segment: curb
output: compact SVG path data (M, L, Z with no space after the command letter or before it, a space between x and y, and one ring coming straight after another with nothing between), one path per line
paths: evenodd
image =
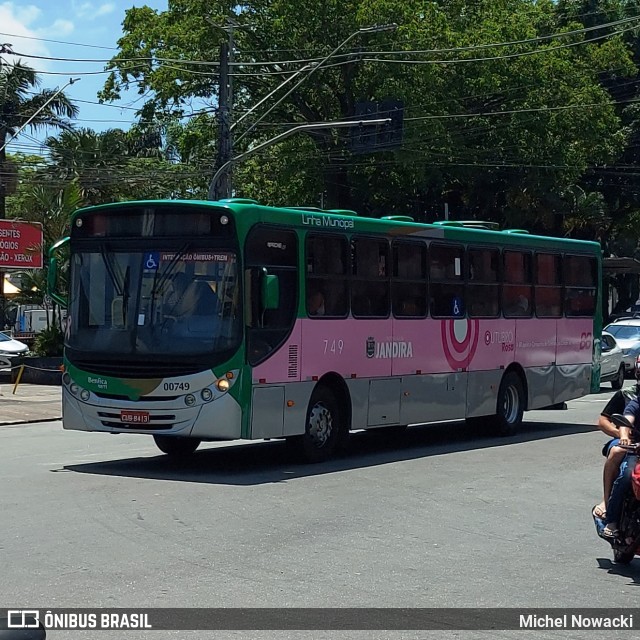
M0 422L0 427L7 426L13 426L23 424L32 424L44 422L50 422L62 420L62 416L59 417L24 420L19 420L6 422L4 421Z

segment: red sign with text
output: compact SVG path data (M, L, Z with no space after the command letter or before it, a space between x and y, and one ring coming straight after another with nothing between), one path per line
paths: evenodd
M42 248L43 244L43 236L42 225L38 223L24 222L9 220L0 220L0 268L9 268L32 269L42 268L43 264Z

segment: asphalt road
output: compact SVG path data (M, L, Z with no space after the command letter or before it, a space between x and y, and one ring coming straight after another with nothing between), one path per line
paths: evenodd
M593 426L611 391L603 388L603 393L571 402L568 410L528 412L522 434L512 439L477 438L459 423L411 429L395 443L371 432L353 435L350 455L322 465L302 466L289 461L283 442L211 445L202 448L189 467L172 464L157 451L150 437L63 432L58 422L0 427L0 606L48 608L71 607L637 607L640 593L640 558L627 567L613 565L608 545L596 537L589 510L600 499L603 435ZM93 633L52 631L47 638L150 638L511 638L522 632L269 632L107 632ZM534 637L594 638L594 632L539 631Z

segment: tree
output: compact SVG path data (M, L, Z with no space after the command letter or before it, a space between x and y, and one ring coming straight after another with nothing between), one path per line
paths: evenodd
M457 216L519 221L536 228L551 228L559 219L555 208L564 203L560 195L592 167L616 161L627 137L601 77L611 72L622 78L636 71L623 37L613 27L594 40L575 16L569 18L550 0L441 0L429 3L418 0L334 0L302 5L291 0L252 0L236 9L236 61L252 66L234 67L235 113L253 105L309 60L319 60L361 27L390 22L400 25L396 32L361 36L319 69L240 142L237 153L297 123L353 118L357 101L403 100L405 107L405 134L402 149L355 156L349 152L348 135L326 130L291 139L283 149L270 149L254 161L262 176L250 176L243 167L237 169L237 194L265 199L251 190L271 180L279 201L294 202L306 188L303 202L317 203L320 191L328 194L330 205L367 211L409 213L429 221L425 211L449 203ZM145 7L127 10L119 52L111 61L112 72L101 95L110 100L132 85L150 96L142 110L143 118L187 115L196 105L202 122L198 143L199 170L205 170L204 158L212 159L215 130L210 114L215 106L216 76L209 66L194 63L215 60L224 34L209 23L221 24L236 4L220 1L176 0L162 13ZM235 129L238 137L259 113L259 109Z
M0 63L0 167L4 166L6 161L6 143L26 124L31 131L47 127L68 128L67 119L77 116L77 107L73 105L64 93L45 88L34 95L33 91L39 87L41 81L33 69L18 61L11 64ZM0 180L0 218L6 218L5 200L7 195L4 182Z
M48 273L48 262L46 258L51 247L55 242L69 234L69 227L72 214L84 203L81 191L76 181L70 181L65 187L59 188L48 186L32 186L24 191L23 200L25 208L24 219L41 224L43 229L43 245L41 249L45 257L43 268L38 270L28 270L22 273L21 294L14 299L15 304L35 304L44 305ZM56 306L53 302L53 314L59 328L61 324L61 316ZM58 276L62 279L61 289L66 290L66 273L62 273Z
M7 161L6 146L11 137L15 137L25 125L33 131L46 126L61 127L67 126L66 118L74 117L77 113L77 109L62 92L45 89L32 95L32 91L39 86L40 80L34 70L18 61L7 65L0 59L0 171L7 172L6 176L0 173L0 220L6 217L6 197L11 192L10 185L15 178L13 171L9 171L11 166ZM4 275L0 270L0 327L5 325Z
M62 132L58 137L49 137L45 143L50 151L50 162L40 176L58 188L72 180L76 181L82 197L83 205L89 205L120 200L171 197L189 191L184 182L187 172L186 168L170 159L164 145L164 137L157 127L135 125L128 131L114 129L98 132L85 128Z

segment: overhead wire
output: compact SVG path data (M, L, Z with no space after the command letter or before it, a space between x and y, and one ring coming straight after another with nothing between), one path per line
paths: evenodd
M360 48L344 53L338 53L333 57L337 60L364 54L375 55L400 55L456 53L483 49L516 46L524 44L532 44L558 38L572 36L622 25L640 20L640 16L634 16L574 30L555 33L526 39L489 43L483 43L449 48L383 51L368 51ZM55 61L86 63L99 63L152 62L161 63L164 67L170 63L219 67L220 61L192 60L181 58L173 58L141 56L108 59L59 57L24 53L13 51L12 55L28 58ZM260 61L238 61L230 63L230 67L267 66L316 62L323 57L314 57L303 59ZM627 29L623 29L591 39L552 48L562 48L600 40L636 28L637 25ZM505 56L479 58L478 60L497 59ZM179 70L183 68L167 66ZM283 70L274 73L287 73ZM444 62L439 60L427 62ZM193 71L185 70L192 73L199 73ZM462 59L466 62L473 60ZM403 61L414 63L416 61ZM511 54L514 56L523 54Z
M74 41L66 41L26 35L6 32L0 32L0 35L34 41L44 42L60 44L77 47L81 47L119 51L118 47L91 44ZM270 53L277 52L310 51L315 48L299 49L301 48L291 49L269 48L271 49L262 49L246 50L247 53ZM576 21L579 18L605 14L607 12L600 9L595 10L563 16L572 21ZM536 8L529 11L525 10L524 13L538 14L539 12Z
M432 116L434 115L412 118L407 120L419 120L450 117L482 117L488 115L502 115L510 113L524 113L536 111L570 108L581 108L587 106L605 106L598 104L594 104L590 105L569 105L564 107L536 108L538 109L517 110L484 113L466 114L443 114L439 116ZM576 46L580 44L584 44L591 41L588 40L577 43L573 43L569 45L564 45L542 50L539 52L544 52L553 51L554 49L563 48L566 46ZM599 40L605 37L608 37L621 32L619 31L614 34L609 34L592 40ZM106 104L103 106L108 106L116 108L129 108L116 105ZM500 59L506 56L499 56L495 58L481 58L478 60ZM499 46L499 43L492 43L492 45L486 45L489 46ZM429 61L427 62L434 63L438 61ZM595 28L603 28L603 26L599 26ZM531 54L535 52L523 52ZM636 100L631 100L630 102L636 102ZM637 17L632 19L637 20ZM566 34L558 34L560 35L567 35Z
M541 42L553 39L566 37L617 26L640 20L640 14L618 20L573 30L560 32L531 38L493 43L484 43L448 48L409 50L379 51L367 51L367 53L378 55L390 54L403 55L421 53L454 53L481 49L513 46ZM135 57L116 58L119 62L138 61L154 61L159 62L216 66L220 65L219 61L189 60L182 58L176 58L133 56ZM271 61L233 62L228 66L249 66L283 64L298 64L302 62L308 62L319 61L321 57L316 58L287 60L283 61ZM47 60L55 61L109 63L115 59L85 59L30 55L30 57ZM346 57L353 55L353 51L349 53L337 53L334 58ZM358 47L355 52L361 51Z

